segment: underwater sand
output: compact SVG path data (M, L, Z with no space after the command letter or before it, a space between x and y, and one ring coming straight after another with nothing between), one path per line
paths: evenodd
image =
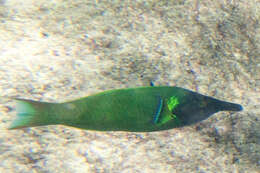
M252 173L260 171L260 31L259 23L260 17L260 2L255 0L239 1L220 1L216 0L208 2L192 1L163 1L147 0L120 2L122 1L95 1L29 0L20 1L14 0L0 0L0 94L0 163L0 173L28 173L32 172L47 173L74 172L81 173L123 173L134 172L139 173L208 172L248 172ZM151 80L156 85L166 85L183 87L209 96L243 105L244 110L240 112L219 112L201 123L186 127L159 132L147 133L113 132L99 132L83 130L62 126L52 126L28 128L20 130L6 130L15 117L15 102L7 97L15 97L54 102L62 102L78 98L109 89L142 86L147 86Z

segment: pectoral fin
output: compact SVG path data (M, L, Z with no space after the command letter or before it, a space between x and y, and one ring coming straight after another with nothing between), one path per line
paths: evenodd
M159 100L155 115L154 114L154 118L153 123L159 126L160 126L170 121L170 120L174 120L174 123L179 124L180 122L176 115L171 112L174 110L174 109L179 103L177 98L173 96L168 100L166 99L162 99L160 96Z

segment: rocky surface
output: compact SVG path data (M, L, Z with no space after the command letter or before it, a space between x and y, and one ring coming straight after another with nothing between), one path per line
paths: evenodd
M34 1L0 0L0 96L0 172L45 172L89 172L93 173L158 172L248 172L252 173L260 171L260 62L260 2L251 0L239 1L182 1L153 0L125 1L66 1L60 0L46 1L42 0ZM15 102L7 97L15 97L54 102L61 102L74 99L108 89L149 85L150 80L157 85L175 85L224 100L242 104L245 109L241 112L218 112L207 120L192 126L160 132L147 133L105 132L86 131L62 126L38 127L8 131L7 127L15 117Z

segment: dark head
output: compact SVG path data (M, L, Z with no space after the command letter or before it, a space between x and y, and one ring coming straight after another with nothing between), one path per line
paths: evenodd
M183 125L188 125L196 123L206 119L212 115L213 114L220 111L240 111L243 109L241 105L223 101L210 97L195 93L194 94L193 92L188 95L190 96L185 97L185 101L176 108L173 112L181 121Z

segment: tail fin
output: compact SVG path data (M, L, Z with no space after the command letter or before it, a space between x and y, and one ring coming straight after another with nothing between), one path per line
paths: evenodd
M39 102L30 100L22 99L15 99L17 104L16 108L17 110L17 118L13 121L11 125L8 129L18 129L28 127L38 126L45 125L53 124L53 122L49 117L49 111L50 105L53 103Z

